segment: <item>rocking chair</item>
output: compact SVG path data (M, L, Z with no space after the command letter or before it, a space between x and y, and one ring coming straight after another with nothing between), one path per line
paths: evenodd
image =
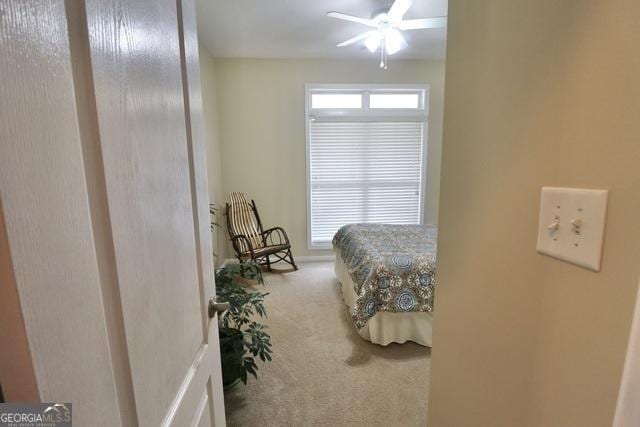
M284 261L292 266L292 270L278 270L282 272L296 270L298 269L291 253L291 245L284 229L279 226L264 230L254 201L247 202L244 194L239 192L231 192L229 201L226 206L227 227L232 245L239 262L251 260L262 266L266 266L268 271L272 271L272 264L280 261ZM269 257L275 257L274 261Z

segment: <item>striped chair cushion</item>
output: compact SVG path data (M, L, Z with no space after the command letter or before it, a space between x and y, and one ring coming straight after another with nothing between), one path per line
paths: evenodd
M264 247L263 240L258 228L258 223L251 205L246 199L244 193L238 192L232 192L230 195L230 223L232 230L229 230L233 236L238 235L246 236L250 241L252 246L255 251ZM251 250L247 245L245 239L239 239L240 248L243 253L247 253Z

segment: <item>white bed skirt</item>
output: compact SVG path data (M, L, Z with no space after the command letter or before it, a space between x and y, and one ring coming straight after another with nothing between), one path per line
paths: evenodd
M413 312L399 313L380 311L368 321L366 325L358 332L361 337L373 343L385 346L392 342L401 343L412 341L427 347L432 347L432 326L433 314L429 312ZM356 297L354 289L354 284L341 257L337 253L335 264L335 273L341 285L343 300L351 313Z

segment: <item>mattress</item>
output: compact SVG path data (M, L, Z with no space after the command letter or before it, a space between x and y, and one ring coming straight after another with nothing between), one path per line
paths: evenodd
M429 313L433 311L434 301L437 227L428 225L349 224L339 229L333 240L333 246L339 260L344 264L345 271L350 280L355 298L350 302L351 316L355 326L359 330L365 327L370 320L380 313L407 313L422 312Z

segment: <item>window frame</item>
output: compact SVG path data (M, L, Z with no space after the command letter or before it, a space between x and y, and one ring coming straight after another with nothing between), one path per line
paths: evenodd
M325 250L333 248L331 243L313 243L312 238L311 210L310 139L310 121L328 121L332 122L347 121L397 122L414 121L423 123L423 132L419 203L419 216L421 225L425 223L426 201L427 157L428 145L430 84L316 84L306 83L305 88L305 136L306 174L307 222L307 250ZM312 109L311 104L311 96L316 93L362 93L362 109L338 109L332 108ZM415 93L419 95L419 107L414 109L391 108L387 109L378 108L374 109L369 108L369 96L373 93Z

